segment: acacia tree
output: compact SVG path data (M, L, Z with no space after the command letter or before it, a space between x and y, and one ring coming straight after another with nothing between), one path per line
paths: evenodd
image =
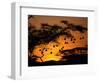
M75 31L80 31L78 32L83 33L88 30L86 29L88 28L83 27L79 25L75 25L70 23L66 20L60 20L62 21L60 22L65 24L65 27L54 24L55 25L50 25L47 23L42 23L41 25L41 29L37 30L38 29L34 29L37 27L28 27L28 50L31 55L31 57L29 54L29 58L30 56L31 58L36 60L36 58L40 58L40 59L43 63L42 57L44 56L43 51L44 53L44 48L41 52L42 56L37 56L34 54L32 54L32 51L36 45L47 43L49 43L51 41L56 41L56 38L62 35L65 35L68 39L69 37L72 42L73 40L73 44L74 43L76 39L74 37L70 32L70 30ZM29 16L28 19L32 18L34 16Z

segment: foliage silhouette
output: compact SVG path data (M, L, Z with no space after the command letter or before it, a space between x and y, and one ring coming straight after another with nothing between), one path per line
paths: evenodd
M52 64L56 65L54 64L58 65L69 64L69 63L71 64L82 63L80 64L85 63L87 63L87 58L86 54L85 56L79 56L79 54L75 54L77 55L74 54L72 57L71 55L69 56L64 55L63 58L63 59L68 58L71 60L65 60L65 62L61 61L56 61L58 62L54 61L50 61L44 62L43 63L42 57L44 56L43 51L45 50L41 50L42 56L39 56L41 57L34 55L36 54L32 54L32 52L34 49L36 45L45 44L50 42L51 41L57 42L56 41L56 40L59 36L64 35L67 37L63 40L66 40L66 38L70 38L70 39L74 44L76 40L69 30L76 31L80 31L78 32L83 33L88 30L87 29L87 28L84 27L80 25L75 25L70 23L66 20L61 20L60 22L66 25L64 28L64 26L60 26L56 24L52 25L50 25L47 23L41 23L41 25L40 29L36 29L35 25L33 28L31 25L28 27L28 50L30 54L31 52L31 56L28 56L28 62L29 60L28 64L29 66L33 66L34 64L34 66L41 65L54 65ZM35 62L37 58L41 58L40 59L42 62L42 63ZM64 47L62 47L61 50L58 51L64 53L68 50L63 50ZM30 15L28 18L29 20L31 17L35 17ZM73 51L74 49L68 51L71 51L71 53L75 52ZM80 58L78 60L80 61L75 61L78 59L76 58ZM65 42L65 44L68 44L68 42ZM84 37L81 38L84 39ZM52 54L52 52L49 53ZM53 47L55 47L54 45ZM80 49L82 49L81 47ZM76 59L73 59L74 58Z

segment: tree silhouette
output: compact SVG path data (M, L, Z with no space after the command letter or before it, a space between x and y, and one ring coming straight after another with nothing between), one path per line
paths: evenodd
M29 53L28 58L30 63L30 60L33 65L33 63L36 64L36 62L33 62L38 58L40 59L43 64L44 62L42 59L42 58L44 55L44 51L48 51L46 50L48 49L44 48L40 50L42 55L40 56L35 55L37 54L32 54L33 49L34 51L35 46L42 44L45 44L51 42L51 41L56 42L56 40L59 36L63 35L66 37L64 38L65 42L64 41L65 45L69 44L66 40L66 38L69 38L72 43L75 43L76 39L71 33L70 31L77 31L81 33L83 33L87 31L87 28L80 25L75 25L70 23L66 20L61 20L60 22L66 25L64 26L60 26L56 24L52 25L50 25L47 23L41 23L41 27L40 29L36 29L35 25L34 27L31 27L31 24L29 28L28 26L28 49ZM65 52L67 51L63 49L65 48L64 47L63 45L59 51L60 52L66 53ZM35 16L29 15L28 18L29 19ZM84 37L80 37L80 41L82 39L84 39ZM53 45L54 48L58 46L59 45ZM75 52L73 50L75 49L72 49L71 53ZM66 59L66 54L63 58L65 57ZM49 53L52 54L52 52ZM48 61L47 64L49 63L50 64ZM53 60L52 62L54 62Z

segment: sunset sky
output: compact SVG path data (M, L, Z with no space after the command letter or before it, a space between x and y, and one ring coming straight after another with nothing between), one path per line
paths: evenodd
M65 61L62 58L62 56L65 54L62 54L58 51L62 48L64 49L62 50L74 49L72 48L81 47L86 47L87 49L87 31L83 32L85 33L78 32L80 31L75 31L69 30L70 32L74 37L75 38L68 38L64 35L62 35L57 38L56 39L57 43L52 41L51 41L48 43L42 44L35 46L35 48L32 53L37 56L40 57L42 57L42 60L45 61L43 62L52 60L59 61ZM42 28L41 25L42 24L46 24L46 23L50 25L57 25L62 27L66 27L67 26L63 23L60 22L63 20L69 21L68 22L69 24L80 25L85 28L87 28L88 19L84 17L69 17L65 16L67 17L52 16L35 16L31 18L30 18L28 22L29 27L32 27L38 30ZM39 62L42 62L40 58L36 58L38 59L35 61ZM43 53L41 53L41 50L43 50ZM66 29L65 31L67 31Z

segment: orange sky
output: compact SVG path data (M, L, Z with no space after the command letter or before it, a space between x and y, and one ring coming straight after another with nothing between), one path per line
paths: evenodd
M52 42L52 41L47 44L45 44L37 45L33 51L33 54L37 55L35 56L39 56L41 57L42 55L40 49L41 51L44 47L45 48L48 50L43 52L44 56L42 58L43 61L47 61L52 60L58 61L61 60L61 59L63 55L64 54L60 54L59 51L62 47L64 47L63 50L72 49L72 48L81 47L87 47L87 30L85 33L81 34L80 32L76 31L71 31L70 29L71 34L73 35L76 40L75 43L68 38L65 39L67 40L63 39L66 37L63 35L56 39L56 40L58 43L58 44L54 42ZM59 21L64 20L66 20L70 23L77 25L80 25L86 28L87 28L87 22L88 22L87 18L81 17L65 17L49 16L35 16L32 18L30 18L28 23L32 25L30 26L35 26L37 30L38 29L41 29L41 23L49 23L47 24L52 25L56 24L63 27L64 26L65 26L64 24ZM41 62L41 61L38 57L37 62ZM58 45L57 47L53 47L53 45ZM84 39L79 39L83 37L84 37ZM68 44L65 44L66 41Z

